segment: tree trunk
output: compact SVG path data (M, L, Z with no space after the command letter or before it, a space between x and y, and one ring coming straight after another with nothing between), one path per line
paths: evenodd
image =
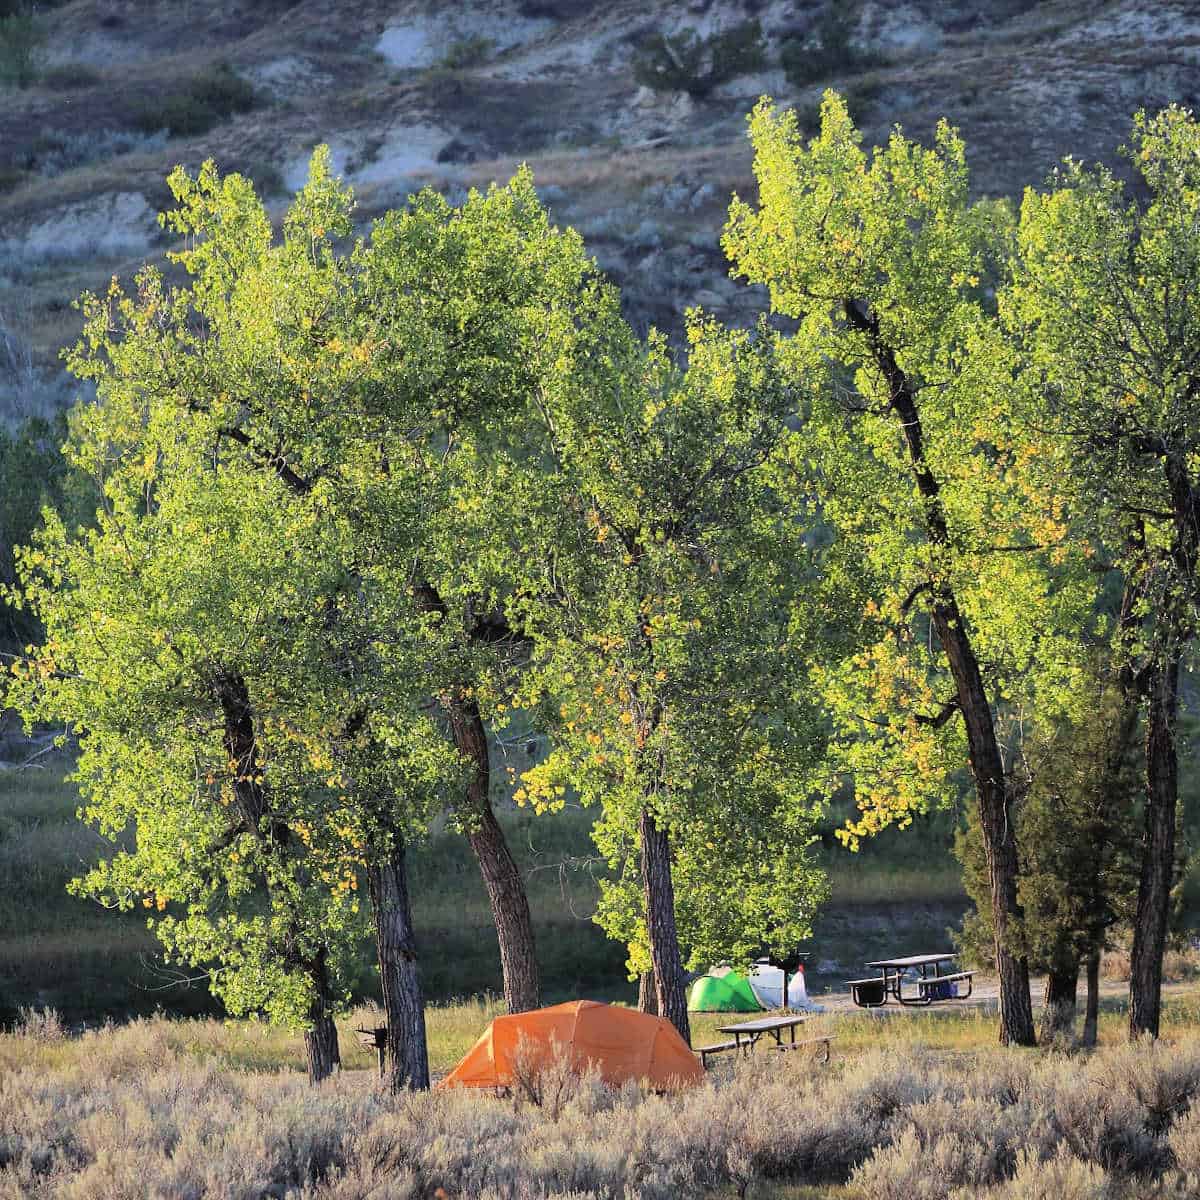
M233 670L218 670L213 677L214 692L224 714L223 744L233 768L233 792L242 827L261 841L268 854L278 856L285 853L291 839L289 827L271 808L269 795L263 784L264 773L259 755L254 710L244 676ZM303 940L299 910L293 905L290 914L290 927L285 938L284 955L290 965L303 967L311 980L310 1023L304 1034L309 1082L317 1085L340 1067L340 1054L324 948L309 960L296 948ZM272 886L268 875L267 888Z
M340 1057L336 1025L332 1016L327 1013L314 1020L313 1024L304 1032L308 1077L310 1084L318 1084L340 1068Z
M1101 953L1097 948L1088 959L1086 974L1087 978L1086 1005L1081 1044L1086 1047L1094 1047L1097 1041L1098 1029L1099 995L1099 984Z
M468 816L473 823L468 834L469 843L477 858L488 895L498 940L505 1002L510 1014L539 1008L540 1004L540 981L532 921L524 881L501 828L489 803L484 802Z
M473 699L452 701L447 708L454 742L460 753L473 765L472 777L467 789L466 803L460 813L471 847L477 858L489 899L498 938L506 1006L511 1014L539 1007L539 975L531 917L524 882L489 800L490 766L486 733L477 704Z
M933 622L948 658L966 728L970 764L975 783L990 879L995 957L999 976L1000 1043L1033 1046L1036 1042L1027 960L1012 953L1008 946L1008 928L1023 917L1017 890L1019 865L1010 798L992 716L977 661L956 603L951 599L933 606Z
M1178 782L1177 748L1175 739L1178 699L1179 654L1175 653L1164 663L1152 669L1148 683L1148 699L1146 745L1146 799L1141 868L1131 958L1130 997L1130 1038L1159 1035L1161 1008L1162 961L1165 948L1175 860L1176 817Z
M658 1009L657 992L654 971L641 972L639 980L639 992L637 1007L639 1011L653 1015L658 1015Z
M406 1088L427 1089L430 1083L423 998L407 881L405 847L402 839L396 834L393 844L368 863L367 877L375 924L377 953L387 1026L386 1065L389 1089L394 1093Z
M1000 981L1000 1043L1030 1045L1036 1042L1027 961L1012 954L1007 945L1009 925L1022 917L1017 888L1019 868L1009 791L990 705L968 627L951 586L943 579L931 577L927 586L932 598L931 617L955 684L956 705L964 721L970 761L979 807L991 887L995 954ZM872 356L888 384L890 406L905 444L917 490L923 501L924 535L944 555L955 555L938 482L925 455L923 429L916 393L891 348L881 341L878 320L856 301L847 300L843 306L849 324L868 339Z
M488 895L499 945L505 1003L510 1014L529 1010L540 1006L540 983L532 921L524 883L490 803L490 762L486 732L476 700L460 694L442 698L455 746L473 768L465 802L458 813L478 861ZM449 618L449 611L434 586L419 574L414 583L414 597L420 609ZM513 636L507 628L495 628L486 620L476 620L467 631L468 641L487 644L503 641Z
M667 833L658 826L650 809L643 808L639 823L642 875L647 927L654 973L658 1013L673 1024L686 1043L690 1046L690 1031L684 975L677 933L669 840Z
M1077 1003L1078 963L1051 969L1047 976L1044 994L1044 1004L1041 1037L1044 1042L1052 1042L1058 1038L1073 1032Z
M334 1019L324 952L321 952L308 968L313 994L309 1011L310 1024L304 1035L309 1084L319 1084L341 1067L337 1028Z

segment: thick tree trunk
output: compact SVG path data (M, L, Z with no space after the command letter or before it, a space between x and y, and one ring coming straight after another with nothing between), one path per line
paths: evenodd
M1073 1031L1076 1013L1078 978L1078 962L1070 965L1051 969L1047 976L1045 985L1041 1037L1044 1042L1050 1042Z
M337 1030L333 1015L333 1006L329 991L329 982L324 953L309 965L308 973L312 982L313 995L309 1012L310 1026L304 1033L304 1038L309 1082L314 1085L320 1083L340 1068L340 1055Z
M639 980L639 993L637 1007L639 1011L653 1015L658 1015L658 1002L654 970L641 973Z
M499 944L505 1002L509 1013L515 1013L540 1007L540 982L532 921L524 881L501 828L489 803L484 801L469 812L468 841L477 858L488 895Z
M404 842L397 836L393 844L367 865L367 880L374 917L377 953L387 1026L386 1071L390 1090L395 1093L406 1087L426 1089L430 1083L423 998L408 889Z
M669 839L648 808L643 808L639 823L642 876L647 927L654 973L658 1013L672 1023L686 1042L690 1045L690 1031L684 975L677 933Z
M1178 699L1179 655L1174 653L1165 663L1154 668L1149 677L1146 743L1146 803L1140 878L1131 959L1130 998L1130 1037L1158 1036L1160 1027L1162 967L1169 918L1170 896L1175 864L1176 813L1178 789L1178 768L1176 738Z
M931 616L956 688L956 706L964 719L971 768L978 800L991 887L995 954L1000 981L1000 1040L1004 1044L1034 1045L1035 1038L1027 961L1014 955L1007 946L1009 926L1023 916L1016 889L1019 868L1009 792L989 701L968 627L953 591L945 579L931 578L926 586L932 596ZM843 306L849 324L867 338L873 358L888 384L890 405L903 437L917 490L923 500L924 535L943 555L954 556L939 483L927 460L917 395L891 348L882 342L877 319L855 301L847 301Z
M1088 959L1086 973L1086 1004L1081 1043L1084 1047L1094 1047L1097 1043L1099 1003L1099 986L1101 953L1097 948Z
M505 1001L509 1012L521 1012L539 1007L539 976L532 923L524 882L489 800L490 766L486 732L475 700L457 700L449 706L449 715L455 745L473 766L462 817L471 847L477 858L489 899L499 944Z
M327 1013L314 1020L313 1024L304 1032L308 1077L310 1084L318 1084L340 1068L340 1056L336 1026L332 1016Z

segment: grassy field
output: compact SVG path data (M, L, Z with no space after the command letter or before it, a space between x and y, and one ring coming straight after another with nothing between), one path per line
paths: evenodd
M835 1057L852 1060L872 1052L986 1053L996 1047L997 1021L994 1008L982 1008L871 1013L829 1013L809 1018L803 1037L833 1035ZM239 1071L303 1073L306 1065L302 1036L255 1020L146 1017L168 1048L183 1059ZM431 1070L435 1077L449 1073L503 1008L494 998L429 1006L426 1017ZM340 1047L344 1070L375 1070L375 1052L360 1046L353 1033L356 1026L373 1023L379 1011L366 1005L339 1021ZM1200 986L1164 1000L1163 1035L1168 1039L1188 1037L1200 1029ZM1122 999L1102 1003L1099 1034L1100 1045L1118 1047L1127 1039L1127 1006ZM724 1014L691 1014L692 1042L698 1046L724 1039L717 1029L731 1019ZM77 1053L75 1040L51 1038L40 1052L48 1062L70 1062ZM728 1057L718 1060L717 1074L727 1075L733 1064Z
M762 1049L745 1062L726 1060L700 1087L658 1096L631 1084L615 1089L552 1063L535 1085L501 1097L455 1090L389 1097L378 1087L364 1053L343 1037L348 1071L314 1090L305 1083L299 1041L251 1022L154 1017L70 1037L52 1021L33 1019L0 1036L0 1200L129 1200L146 1195L311 1200L567 1200L733 1200L884 1200L993 1198L997 1200L1131 1200L1196 1194L1200 1176L1200 992L1169 1000L1163 1043L1126 1046L1119 1011L1105 1011L1100 1049L1089 1054L998 1048L993 1017L970 1012L839 1018L834 1055L828 1066ZM430 1009L431 1052L438 1071L446 1070L495 1009L474 1003ZM718 1017L697 1022L700 1037Z
M0 1021L9 1020L20 1006L54 1007L75 1023L164 1011L179 1015L216 1012L202 980L188 984L160 964L156 944L140 913L116 913L66 894L67 882L108 850L108 844L76 819L77 795L63 777L70 764L61 759L41 769L0 772ZM834 845L820 852L831 878L832 904L819 916L811 948L810 987L817 994L856 974L863 960L895 949L897 943L945 946L947 926L956 922L965 904L955 863L941 839L919 832L891 834L854 856ZM590 815L574 808L546 817L504 807L501 813L511 845L525 873L538 937L545 1000L552 1002L579 997L629 1001L635 992L625 977L624 952L592 923L600 866L589 838ZM500 993L500 966L490 912L478 869L464 838L442 831L417 848L411 859L414 917L422 942L426 993L436 1004ZM370 947L364 940L360 993L369 999L373 988Z
M108 851L108 844L76 819L77 794L61 777L69 765L60 763L41 770L0 773L0 1021L21 1006L53 1006L74 1022L164 1011L178 1014L215 1012L203 981L188 985L159 964L156 942L140 913L116 913L66 894L67 881ZM591 854L585 814L568 812L552 820L536 820L527 812L505 813L508 836L527 877L538 937L545 994L551 1002L585 993L604 999L626 999L633 991L624 978L623 952L590 921L596 892L592 863L572 861ZM415 918L425 949L425 983L435 1002L500 992L499 958L487 899L477 866L464 839L446 831L433 837L413 854L411 863ZM369 997L373 986L369 945L364 941L360 990Z
M202 987L167 986L143 921L68 897L65 882L103 852L103 843L74 818L76 800L60 763L43 771L0 774L0 986L11 1031L0 1034L0 1200L130 1200L143 1196L293 1197L297 1200L397 1200L469 1196L479 1200L669 1200L907 1200L911 1197L1082 1200L1200 1194L1200 1012L1200 984L1173 988L1165 1003L1162 1045L1128 1047L1125 1000L1104 1001L1097 1052L998 1048L996 1013L986 1007L942 1011L828 1012L811 1018L804 1034L834 1036L831 1064L761 1049L745 1063L724 1055L702 1086L675 1098L552 1071L541 1098L435 1093L390 1099L376 1084L374 1053L358 1044L353 1029L378 1017L368 1000L339 1023L343 1074L316 1090L305 1084L302 1037L257 1020L220 1020ZM909 833L892 833L853 856L832 845L821 851L833 894L812 938L811 992L839 984L867 958L900 945L943 945L965 902L948 844L949 821L940 817ZM440 832L413 856L413 886L431 1002L426 1018L434 1077L447 1073L501 1010L494 935L477 869L462 838ZM549 1002L575 996L630 1000L621 954L589 920L597 886L586 813L569 810L550 819L505 810L505 827L528 878ZM694 1015L693 1044L717 1041L725 1015ZM371 992L364 945L364 994Z

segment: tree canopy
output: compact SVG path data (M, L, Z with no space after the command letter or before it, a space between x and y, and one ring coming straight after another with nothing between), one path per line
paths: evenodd
M690 326L687 370L676 368L660 340L642 348L619 326L609 356L613 378L567 392L541 411L546 461L533 464L546 499L532 513L543 548L519 591L534 650L520 698L541 705L553 739L549 757L523 775L517 797L542 808L560 806L568 792L601 809L595 836L614 874L603 882L599 922L631 946L631 970L645 970L653 957L654 919L645 879L648 835L659 832L668 841L677 933L690 967L748 959L763 948L790 949L806 936L824 885L808 856L813 817L807 774L820 753L821 723L799 684L798 665L812 649L819 620L833 620L820 592L810 529L781 503L774 484L795 450L787 422L797 398L777 373L766 331L728 333L696 313Z
M490 802L491 740L513 720L548 735L549 753L515 780L517 801L547 812L574 800L595 809L594 838L608 867L596 920L628 947L631 972L653 971L660 1010L688 1035L684 970L796 948L827 891L809 849L828 801L849 783L858 812L838 833L847 845L951 799L969 776L977 804L966 857L1001 979L1001 1039L1032 1043L1029 962L1073 978L1126 907L1131 861L1139 859L1131 1029L1156 1033L1167 906L1175 871L1180 671L1194 643L1200 594L1200 126L1180 108L1136 117L1129 156L1142 181L1134 198L1112 173L1071 162L1021 206L971 198L963 140L943 121L926 147L900 133L868 153L842 99L827 92L816 137L764 99L749 117L758 201L733 200L723 242L737 274L768 289L772 319L736 330L693 310L679 355L655 331L640 339L576 233L553 226L526 169L456 206L427 190L356 236L353 199L321 151L278 228L246 179L205 166L171 176L178 285L154 267L83 302L85 330L68 361L98 394L71 417L64 467L51 470L43 527L18 554L9 625L31 640L6 682L6 699L29 721L61 722L77 733L84 816L121 846L75 887L118 908L141 907L175 960L210 969L213 989L233 1012L261 1010L306 1029L314 1078L337 1062L333 1014L347 993L346 951L371 899L394 1087L428 1083L417 936L405 853L443 810L472 844L489 894L510 1010L539 1003L537 959L525 887ZM0 439L0 465L27 480L0 507L0 540L25 538L49 432ZM1129 799L1133 736L1145 709L1144 803ZM1139 858L1127 834L1133 811L1144 821Z
M1081 622L1091 598L1091 583L1069 571L1060 502L1050 493L1034 498L1020 470L1022 447L1013 440L1010 389L1013 357L985 300L984 283L1003 252L1010 222L1003 205L969 201L964 144L945 122L927 149L894 132L886 146L866 154L841 98L829 91L823 102L820 134L805 145L794 113L779 113L764 100L749 118L760 197L756 208L734 198L724 242L737 273L768 287L773 311L798 321L797 332L781 341L780 355L797 372L825 374L806 427L824 517L834 529L845 569L859 576L864 594L861 647L818 675L837 734L829 765L852 778L863 816L844 834L849 842L947 797L955 770L970 765L981 810L995 902L997 958L1002 978L1002 1036L1010 1041L1034 1040L1026 968L1004 945L1007 919L1019 917L1016 850L1008 817L1012 784L1002 721L1038 690L1040 718L1077 677Z
M1038 459L1079 522L1125 577L1130 595L1129 616L1119 634L1130 687L1145 699L1147 711L1145 824L1132 965L1131 1032L1158 1034L1161 970L1174 868L1178 785L1177 729L1180 667L1195 637L1200 557L1200 361L1198 357L1200 261L1200 127L1189 112L1173 106L1153 117L1138 113L1128 154L1145 190L1135 199L1111 172L1068 161L1045 194L1030 189L1022 206L1013 283L1002 297L1005 313L1023 352L1029 408L1025 423L1044 448Z

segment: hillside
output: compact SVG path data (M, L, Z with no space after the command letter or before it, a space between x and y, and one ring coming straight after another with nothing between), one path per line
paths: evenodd
M175 162L195 168L206 156L251 175L277 205L301 182L312 145L328 141L338 169L355 187L364 224L426 183L455 196L529 161L557 220L578 226L602 264L623 287L632 319L677 330L685 307L700 302L730 320L746 320L758 298L728 278L718 242L729 193L752 189L743 116L762 92L812 117L823 86L846 89L868 139L879 141L896 121L923 138L944 113L965 132L978 193L1016 195L1067 153L1112 161L1135 107L1195 101L1200 88L1200 10L1186 3L981 0L827 4L780 0L611 0L351 0L333 6L321 0L76 0L38 9L33 32L9 19L0 38L0 171L0 419L47 411L76 394L55 358L77 329L71 299L167 249L154 215L169 200L163 178ZM754 70L721 81L718 37L752 19L760 22L766 53ZM691 46L697 60L652 88L639 83L656 34L666 34L669 59ZM28 86L11 85L25 63ZM829 48L830 29L849 40Z

